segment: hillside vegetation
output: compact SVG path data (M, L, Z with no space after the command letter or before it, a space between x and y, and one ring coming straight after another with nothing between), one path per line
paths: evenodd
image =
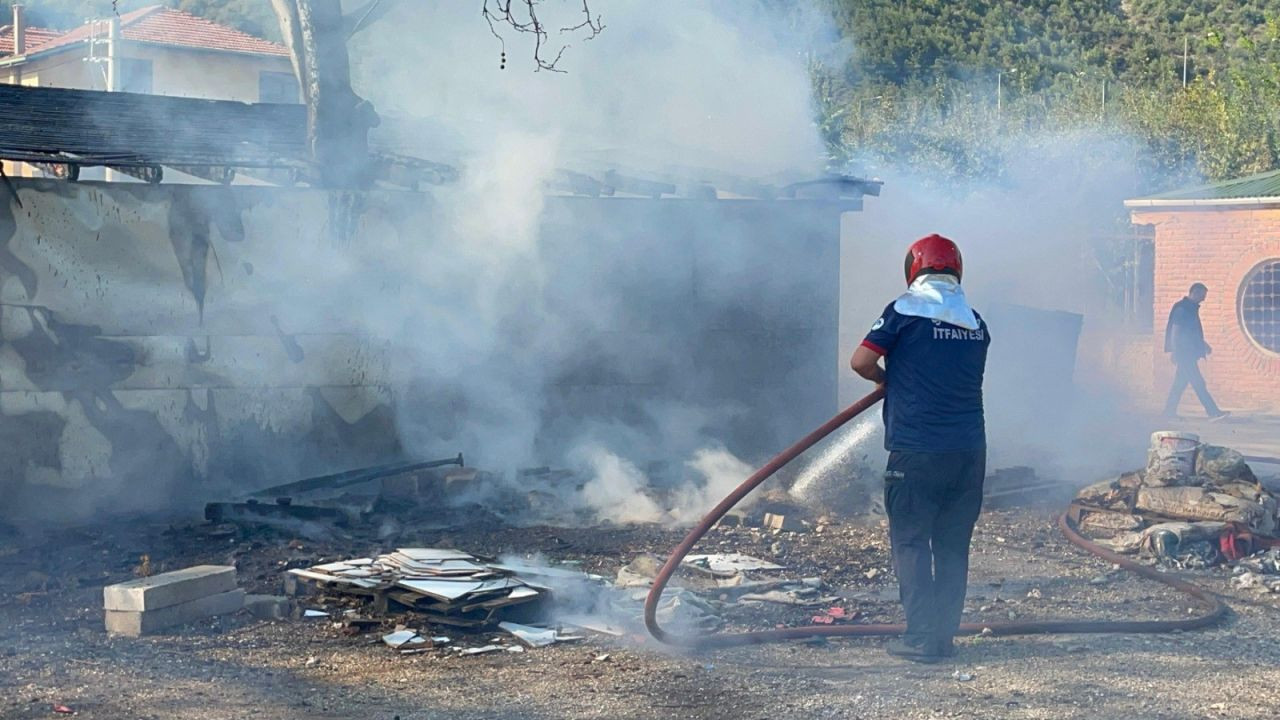
M1153 189L1201 178L1223 178L1280 168L1280 0L1209 1L1205 0L969 0L959 1L827 0L836 23L854 50L847 62L814 65L820 119L833 164L868 168L905 163L947 181L968 178L1000 178L1009 158L1031 139L1055 133L1081 133L1136 144Z

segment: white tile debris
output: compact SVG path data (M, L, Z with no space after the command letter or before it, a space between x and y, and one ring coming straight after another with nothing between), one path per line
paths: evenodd
M523 562L495 563L458 550L435 548L400 548L377 557L329 562L309 568L288 570L292 576L321 586L328 593L390 601L425 614L425 620L432 623L475 628L492 624L504 608L537 601L549 595L549 580L588 580L592 577L578 570L541 566Z
M459 651L459 655L467 656L483 654L503 650L503 646L493 645L486 645L484 646L463 649Z
M557 643L557 630L530 626L512 622L500 622L498 627L516 637L516 639L528 646L534 648L547 646Z
M395 649L399 649L408 646L426 644L426 639L422 637L414 630L404 629L382 636L382 642Z
M560 615L559 619L562 624L568 626L615 637L620 637L626 634L626 630L604 619L587 615L574 614L576 615Z
M700 554L686 556L682 564L705 568L718 573L735 573L747 571L771 571L785 569L781 565L740 553L723 553L719 554Z

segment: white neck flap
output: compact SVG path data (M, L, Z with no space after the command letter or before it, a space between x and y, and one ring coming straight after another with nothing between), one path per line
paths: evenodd
M979 328L979 322L968 302L958 280L951 275L941 274L921 274L911 284L907 292L900 296L894 303L895 311L903 315L923 317L941 321L966 329L975 330Z

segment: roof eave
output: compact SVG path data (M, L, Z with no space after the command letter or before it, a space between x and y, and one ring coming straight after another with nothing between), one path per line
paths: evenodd
M124 40L131 44L202 53L216 53L261 58L271 58L291 62L288 54L281 54L219 48L204 48L178 44L139 40ZM60 46L21 55L0 58L0 67L9 67L40 59L83 46L88 41L78 40Z
M121 37L123 43L198 52L220 53L265 58L277 58L291 63L288 48L282 47L282 53L273 53L245 50L238 50L223 48L205 48L187 45L146 40L139 40ZM79 38L47 49L38 49L22 54L0 58L0 67L9 67L86 46L90 38Z
M1193 207L1241 207L1280 206L1280 197L1245 197L1243 198L1185 198L1181 199L1169 198L1146 198L1132 199L1124 201L1124 206L1132 209Z
M87 43L87 40L77 40L44 50L38 50L20 55L9 56L0 60L0 67L7 67L50 56L82 46Z
M134 40L130 39L125 41L133 44L187 51L239 55L264 58L274 58L287 62L291 62L287 49L284 49L284 54L222 48L210 48L179 44L146 40Z

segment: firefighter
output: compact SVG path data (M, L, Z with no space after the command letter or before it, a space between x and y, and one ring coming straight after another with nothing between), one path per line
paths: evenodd
M969 305L961 286L962 260L958 246L949 239L934 233L911 244L904 263L908 291L887 306L851 358L851 368L861 377L884 387L885 448L890 452L884 480L884 504L888 517L893 562L907 621L906 633L886 646L890 654L919 662L936 662L955 653L952 638L958 630L966 591L971 535L981 508L986 452L982 385L990 337L984 321Z

